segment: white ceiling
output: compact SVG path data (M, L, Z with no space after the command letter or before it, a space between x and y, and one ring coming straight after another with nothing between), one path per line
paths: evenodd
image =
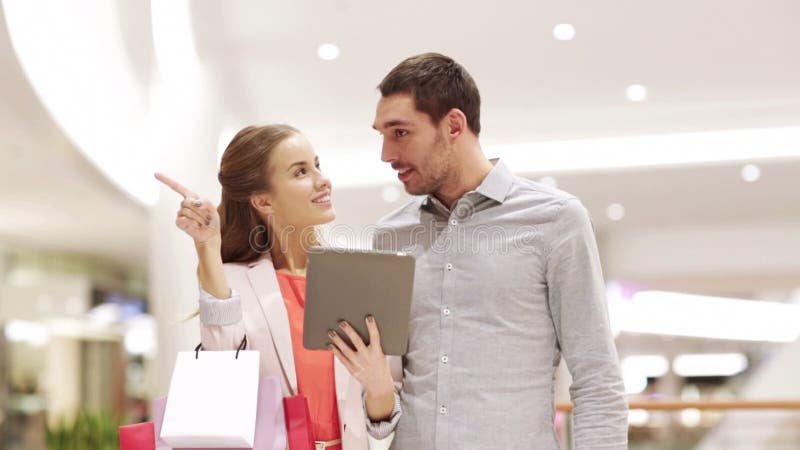
M369 139L378 81L395 64L407 56L426 51L440 51L457 58L475 77L483 95L483 143L508 143L616 135L787 125L800 122L800 82L800 3L790 0L763 2L713 0L585 2L503 1L434 2L412 1L397 5L361 0L268 2L194 2L196 42L201 59L220 79L233 113L246 120L286 120L299 125L327 146L339 148L375 142ZM637 82L649 87L649 101L631 105L624 97L625 87ZM320 61L315 50L323 42L335 42L341 49L341 58L332 62ZM552 38L552 27L564 21L576 26L575 40L563 43Z
M20 67L3 27L0 32L0 95L3 99L0 108L0 243L37 249L67 251L103 257L125 267L139 269L144 268L146 255L147 215L145 208L123 194L78 152L55 124L30 87ZM6 23L0 19L0 27Z
M379 79L403 57L425 51L441 51L458 59L475 77L483 95L482 141L488 145L625 135L799 125L800 116L800 3L793 1L713 1L523 2L407 2L400 4L351 0L272 2L234 1L191 2L195 44L202 64L220 94L228 123L236 125L280 121L292 123L307 132L324 158L343 158L358 152L372 152L377 160L379 141L371 127ZM146 266L147 212L101 176L66 138L41 105L21 70L4 29L0 36L0 90L4 100L0 106L0 239L50 248L72 250L109 257L139 267ZM800 215L800 158L762 162L762 179L753 185L741 182L738 164L710 165L586 173L555 174L561 187L582 197L603 235L666 226L797 219ZM154 82L155 63L148 2L116 2L123 39L137 80L145 87ZM340 221L357 224L372 222L393 205L383 202L377 189L348 189L338 192ZM624 99L626 85L641 82L649 88L649 101L635 104ZM578 29L575 40L561 43L551 37L554 24L570 22ZM340 59L326 63L315 56L318 44L335 42L342 51ZM622 222L611 224L603 216L609 202L624 203L628 214Z

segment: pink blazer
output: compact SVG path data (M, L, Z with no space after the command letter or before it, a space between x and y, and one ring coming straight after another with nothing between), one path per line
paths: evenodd
M228 263L223 266L229 285L241 296L242 320L237 323L225 326L201 324L201 341L206 350L232 350L238 347L246 332L249 349L260 351L260 376L277 375L281 381L283 396L296 395L297 383L288 317L272 262L268 255L258 261L251 263ZM335 380L343 450L367 450L388 449L394 437L394 433L381 440L375 440L367 433L362 402L362 388L359 382L351 376L338 359L334 358Z

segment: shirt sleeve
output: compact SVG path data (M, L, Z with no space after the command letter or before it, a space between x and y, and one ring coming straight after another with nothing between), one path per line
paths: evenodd
M548 300L560 350L573 378L570 393L575 406L573 413L574 450L627 449L628 408L616 350L610 328L602 270L592 224L587 211L577 199L572 198L564 202L556 220L555 235L547 259L546 274L548 289Z
M199 313L201 322L205 325L230 325L242 321L242 310L241 299L238 293L233 289L231 289L231 297L224 299L217 298L200 287Z
M396 391L394 394L394 406L390 416L387 420L376 422L371 421L365 413L366 428L371 437L377 440L381 440L387 438L393 433L402 414L401 406L399 396ZM366 412L366 393L362 393L363 408Z
M239 347L245 335L241 297L235 289L231 289L231 297L226 299L217 298L200 288L199 308L201 344L205 350L233 350Z

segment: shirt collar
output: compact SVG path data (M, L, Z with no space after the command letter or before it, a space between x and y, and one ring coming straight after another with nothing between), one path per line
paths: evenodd
M510 190L514 180L514 176L505 164L499 159L492 159L491 162L495 165L476 190L479 193L500 203L504 202Z
M495 165L477 188L469 193L476 192L481 195L496 201L502 204L505 200L510 190L514 180L514 176L502 160L498 158L489 160ZM433 194L430 194L422 200L421 206L438 205L445 208Z

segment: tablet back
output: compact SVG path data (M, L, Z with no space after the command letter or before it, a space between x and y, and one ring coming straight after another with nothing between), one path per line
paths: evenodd
M370 342L365 322L366 316L370 314L375 317L380 331L383 351L388 355L403 355L407 351L409 315L412 297L415 265L414 257L405 253L314 247L309 252L303 339L304 347L313 350L326 350L330 339L327 335L328 330L335 330L350 344L349 340L337 325L340 320L346 320L360 335L366 344Z

